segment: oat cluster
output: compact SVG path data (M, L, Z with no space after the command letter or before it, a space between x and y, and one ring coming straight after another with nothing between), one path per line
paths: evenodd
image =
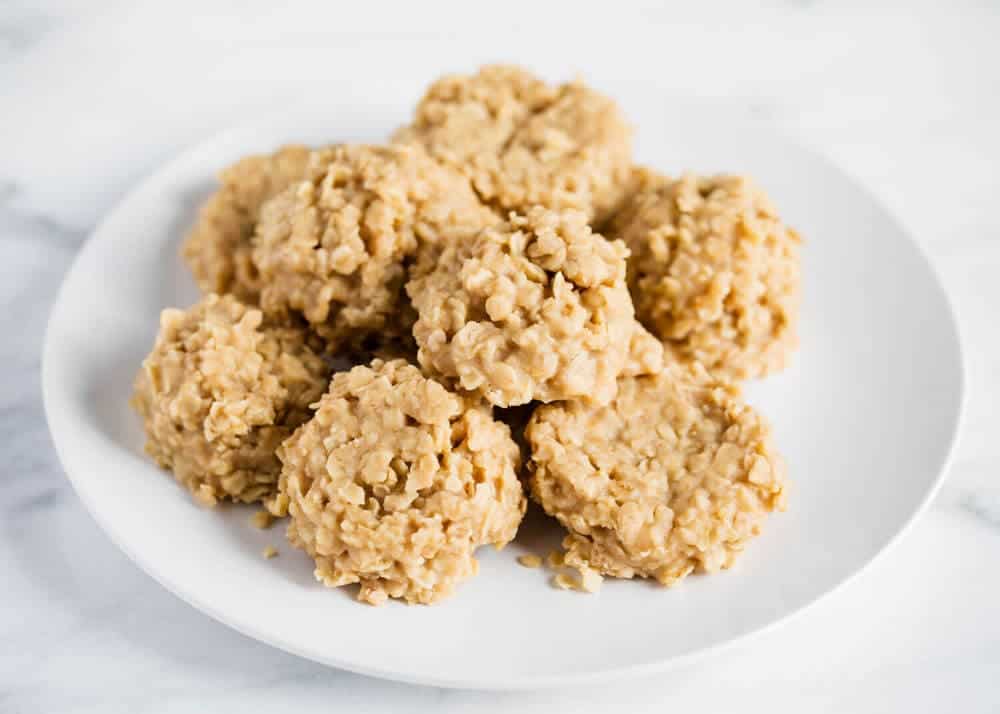
M291 518L289 540L316 558L316 576L331 587L360 582L360 599L376 604L390 596L427 604L450 594L456 584L478 572L473 550L486 543L501 547L513 539L526 507L517 472L520 454L507 426L495 420L483 402L454 394L404 360L376 361L336 375L312 419L280 447L283 466L281 487Z
M181 251L205 297L189 310L164 310L155 344L136 380L133 403L144 422L147 452L205 505L228 501L260 504L250 522L260 529L286 517L288 542L313 558L316 578L330 587L354 585L363 602L436 603L478 572L476 548L513 541L526 508L525 491L567 530L563 552L548 554L555 588L597 593L604 577L649 577L669 586L691 573L725 569L785 498L784 468L765 419L742 401L734 379L770 374L783 367L797 340L799 239L750 180L733 176L668 178L632 164L630 127L615 102L578 81L554 86L514 66L489 66L472 75L443 77L428 89L411 120L383 145L331 144L315 151L296 145L241 160L220 174L221 187L203 206ZM518 559L529 569L542 565L536 553Z
M522 69L504 66L489 66L470 76L448 76L433 84L418 105L413 123L397 132L394 141L422 145L431 156L467 175L482 200L503 210L526 211L535 205L557 210L578 209L600 223L623 196L628 183L631 164L631 129L615 102L578 81L552 87Z
M266 201L305 176L311 150L301 145L288 145L269 155L255 155L244 158L219 173L221 188L207 200L201 209L196 224L183 245L182 252L201 290L207 293L232 294L244 302L255 303L260 293L260 282L257 269L251 258L252 240L261 208Z
M773 445L769 426L755 411L741 401L734 386L710 376L700 364L691 365L671 364L658 374L620 379L618 394L610 404L603 406L578 400L537 408L526 430L533 457L532 496L567 528L565 564L588 566L613 577L651 576L667 586L695 571L712 572L728 567L750 538L757 534L765 514L784 505L784 464Z
M326 390L330 370L311 345L307 329L289 325L264 325L261 311L248 307L229 296L210 294L189 310L163 310L157 340L137 376L133 404L143 419L147 437L146 452L176 476L198 501L211 506L223 499L245 502L262 500L276 494L280 465L275 453L281 442L312 415L308 406Z
M588 396L605 403L616 391L616 381L627 360L635 324L632 303L625 281L626 250L622 242L611 242L592 232L581 211L556 212L535 206L524 217L513 213L508 220L482 231L475 239L448 245L430 273L413 280L406 286L419 317L413 328L421 363L432 371L456 380L461 389L481 393L490 403L502 407Z
M493 213L480 204L464 179L431 161L423 152L409 147L344 145L317 152L312 158L313 178L292 185L261 208L252 257L261 278L260 306L269 314L299 313L335 347L367 334L406 334L411 327L401 301L406 274L405 264L414 258L420 246L465 240L496 219Z
M629 284L639 319L659 336L678 360L700 362L710 369L737 379L765 376L782 370L797 344L797 320L799 305L799 235L783 224L767 197L745 176L696 177L688 174L675 181L645 169L636 171L637 188L615 218L608 232L624 241L630 250Z

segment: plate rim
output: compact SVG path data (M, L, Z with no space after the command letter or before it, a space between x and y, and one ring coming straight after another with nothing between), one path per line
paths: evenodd
M56 361L53 335L64 307L67 287L88 252L121 209L164 174L168 174L200 151L248 132L266 130L287 119L287 115L274 115L257 121L241 123L211 133L179 150L171 159L156 166L125 191L89 233L62 278L47 318L41 355L42 402L49 434L62 470L88 513L110 540L140 570L178 599L219 623L251 639L309 661L353 673L408 684L445 688L496 691L534 690L605 683L613 680L634 679L691 665L747 643L797 619L818 604L846 588L896 546L928 508L940 490L952 466L966 417L968 394L968 363L960 320L953 301L924 245L913 236L906 223L860 180L833 159L791 132L746 122L729 127L766 134L796 147L862 190L909 241L927 272L945 309L946 320L953 333L956 356L958 399L942 461L935 466L936 476L918 504L890 538L854 570L821 593L767 623L720 642L690 652L641 663L566 674L528 675L513 680L484 677L420 676L389 668L370 667L337 657L310 652L290 642L236 622L179 585L161 578L154 564L137 555L92 500L80 475L68 464L63 441L54 427L54 379L52 364Z

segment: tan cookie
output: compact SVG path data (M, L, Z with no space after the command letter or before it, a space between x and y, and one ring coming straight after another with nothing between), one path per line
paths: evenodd
M422 144L433 158L471 176L477 168L484 168L488 158L499 156L517 131L529 118L542 111L555 101L559 91L523 69L513 66L493 65L484 67L475 75L448 75L434 82L418 104L411 124L399 130L394 138L397 142Z
M525 216L512 215L509 221L483 230L475 239L449 245L430 271L410 281L406 287L419 316L413 330L419 349L419 360L425 368L456 381L462 389L480 392L492 404L503 407L583 396L605 403L614 395L615 381L628 363L635 323L625 280L626 249L621 242L609 241L591 231L582 212L559 213L536 207Z
M468 176L480 197L503 211L525 211L535 204L550 208L583 210L593 220L601 222L625 191L631 163L631 130L615 102L578 81L552 87L522 69L506 66L487 66L472 76L448 76L433 84L417 107L413 124L398 131L393 141L419 143L439 162L454 167Z
M262 207L252 258L260 272L262 309L268 314L300 313L335 347L374 334L407 335L414 318L402 297L407 265L422 244L435 244L469 235L495 219L458 175L436 164L416 148L343 145L315 153L313 161L323 168L310 173L310 179L291 186Z
M433 603L449 595L458 583L478 572L474 550L482 544L504 545L513 539L525 509L525 499L516 474L520 455L507 427L493 419L487 406L455 395L401 359L387 362L376 358L369 367L361 366L335 376L313 419L297 431L280 449L283 466L281 486L291 518L289 540L316 558L316 577L331 587L360 582L359 599L377 605L389 596L416 603Z
M532 453L531 495L571 532L564 541L566 563L618 577L650 576L669 586L694 570L712 572L730 565L749 539L756 535L766 514L784 503L784 463L773 447L767 422L739 399L737 388L714 379L697 363L691 366L670 364L658 375L620 379L617 397L605 407L577 400L537 408L526 430Z
M182 246L182 253L201 290L206 293L231 293L244 302L256 303L260 289L259 278L251 260L251 240L262 204L267 200L304 176L310 152L306 146L289 145L270 155L257 155L246 157L221 172L219 177L222 185L206 202L200 210L196 224Z
M785 226L764 194L745 177L725 176L702 178L687 176L674 181L644 169L636 172L637 188L610 226L608 234L621 239L630 247L629 282L638 319L665 341L668 351L678 359L700 361L711 370L736 379L753 378L782 370L797 345L797 324L800 296L800 238L794 230Z
M308 406L322 394L328 384L329 368L317 354L318 348L306 328L290 326L262 326L262 312L241 304L232 297L211 294L187 311L172 309L163 311L155 346L145 360L136 381L133 405L142 416L147 437L146 450L162 467L172 470L176 478L201 502L210 506L223 499L245 502L261 501L276 493L280 464L275 454L278 445L312 414Z

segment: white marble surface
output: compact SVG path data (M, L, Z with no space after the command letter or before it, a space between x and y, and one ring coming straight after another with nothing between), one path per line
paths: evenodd
M572 12L573 27L556 30L561 12L538 3L505 3L503 13L471 4L365 4L350 9L260 2L222 3L7 2L0 8L0 364L0 712L254 712L293 706L299 711L667 711L931 712L994 712L1000 710L1000 486L996 464L994 405L1000 397L1000 338L994 316L1000 302L1000 213L997 209L1000 157L1000 6L990 2L909 4L808 2L704 8L621 2ZM135 182L189 143L308 94L326 93L335 102L367 101L373 95L415 96L420 87L409 79L496 58L519 60L557 76L579 71L599 85L661 92L666 101L696 101L739 120L781 127L814 145L872 188L925 246L956 303L967 352L969 396L964 430L951 474L931 509L895 548L850 585L787 625L714 658L655 678L587 690L503 695L435 690L387 683L326 669L246 639L185 605L135 568L101 533L71 491L51 449L40 401L39 355L45 321L62 275L91 228ZM377 92L351 82L351 68L361 62L378 64L386 82Z

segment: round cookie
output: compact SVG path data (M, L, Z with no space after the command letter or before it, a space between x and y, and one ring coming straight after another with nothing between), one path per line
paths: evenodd
M222 185L201 208L195 225L182 246L182 254L191 270L200 289L206 293L233 294L242 301L252 303L257 301L260 289L257 272L251 260L251 242L261 206L264 202L304 176L309 158L310 148L291 144L272 154L248 156L222 171L219 176Z
M669 353L681 360L698 360L711 370L738 380L763 376L782 370L797 345L797 322L800 298L799 234L784 225L765 195L746 177L732 176L665 178L645 169L636 171L637 190L612 222L609 234L626 242L630 250L629 283L638 319L664 341Z
M523 216L512 214L509 220L484 229L475 239L447 245L434 268L410 281L406 287L419 317L413 328L420 363L432 372L457 381L459 388L480 393L492 404L506 408L536 400L545 402L582 396L606 403L614 394L616 380L628 361L635 322L625 279L626 246L591 232L583 212L559 213L536 207Z
M578 81L552 87L522 69L506 66L487 66L472 76L448 76L433 84L417 107L413 124L398 131L393 141L420 143L433 158L468 175L480 198L503 211L515 210L522 212L537 204L556 210L583 210L594 222L601 222L623 195L629 179L631 163L631 129L615 102Z
M730 566L748 540L758 533L766 513L784 506L784 463L774 449L766 421L740 400L737 388L711 377L700 364L670 364L658 375L620 379L617 397L605 407L577 400L539 407L525 430L532 450L531 487L533 498L570 531L564 542L566 564L590 568L615 577L650 576L669 586L694 571L711 572Z
M422 244L435 244L472 234L496 217L480 203L462 177L434 163L416 147L344 145L316 152L309 178L292 186L265 204L262 210L254 242L253 259L260 273L262 309L269 315L300 314L335 348L347 342L355 342L373 333L406 336L415 317L401 298L407 265Z
M330 369L318 355L321 348L305 328L288 325L262 326L262 313L237 301L231 296L209 295L187 311L168 309L161 314L159 335L136 380L132 404L143 418L147 441L144 449L205 505L214 505L221 499L252 503L275 495L281 465L275 453L280 443L312 415L308 406L322 394L328 383Z
M487 406L451 393L404 360L375 360L335 376L314 417L281 446L281 499L292 517L287 534L291 542L315 558L317 578L330 587L361 583L359 599L376 605L393 596L414 603L433 603L449 595L457 584L479 571L473 552L482 544L502 546L513 539L527 505L517 475L520 454L507 426L493 419Z
M411 124L398 130L393 138L394 142L420 144L436 160L473 177L477 169L485 169L503 150L517 131L529 118L550 106L558 95L558 90L527 71L516 66L489 65L482 68L474 75L446 75L432 84L418 104Z

